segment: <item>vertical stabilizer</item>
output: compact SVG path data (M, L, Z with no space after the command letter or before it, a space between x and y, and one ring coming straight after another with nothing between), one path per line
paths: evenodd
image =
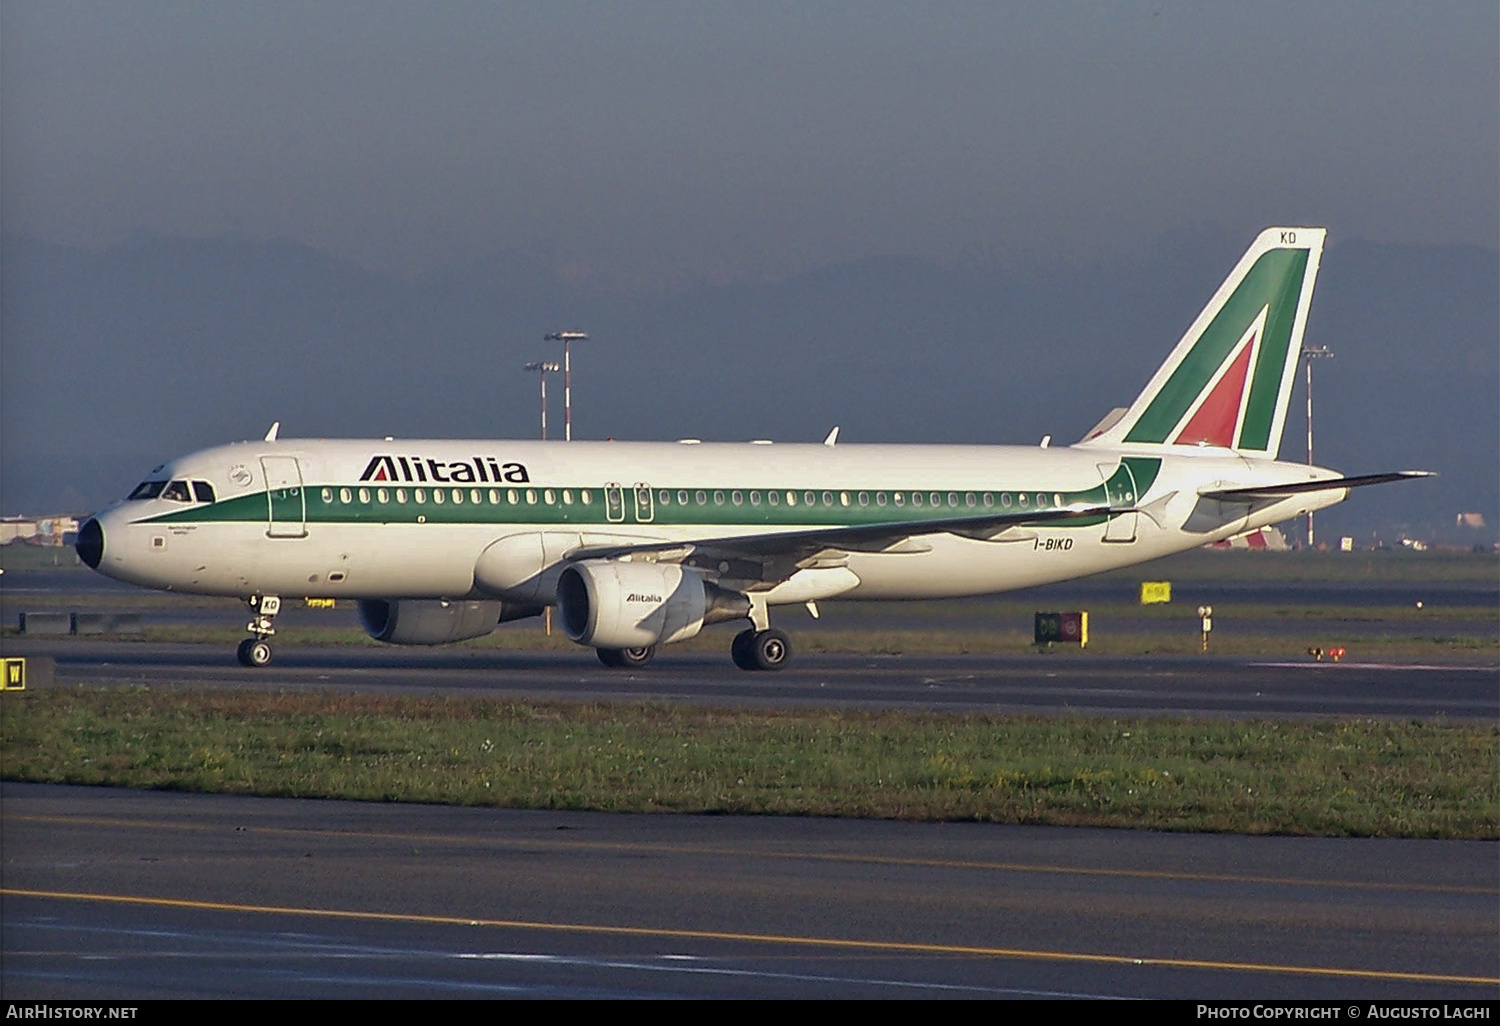
M1260 234L1135 401L1116 419L1105 418L1080 444L1111 445L1215 446L1274 458L1279 446L1326 232L1323 228L1270 228Z

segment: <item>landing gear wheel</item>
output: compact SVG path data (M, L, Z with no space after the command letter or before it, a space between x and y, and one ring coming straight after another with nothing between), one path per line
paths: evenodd
M782 669L791 657L791 646L788 636L782 631L774 628L758 632L750 649L758 670L774 671Z
M758 632L753 628L749 628L735 635L731 647L731 654L732 660L737 667L743 670L752 671L758 668L752 652L755 638Z
M654 657L655 645L634 648L616 649L599 648L595 650L601 663L609 668L641 668L650 663Z
M731 648L732 659L739 668L747 670L773 671L782 669L791 657L791 646L788 636L782 631L773 628L762 631L749 629L736 636Z
M272 661L273 651L271 645L263 639L251 638L241 642L237 650L237 656L239 663L243 666L255 668L264 667Z

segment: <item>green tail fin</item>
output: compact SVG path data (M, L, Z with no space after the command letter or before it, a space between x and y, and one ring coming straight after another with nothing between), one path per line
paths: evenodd
M1212 446L1274 457L1279 446L1326 232L1320 228L1271 228L1261 233L1132 405L1116 418L1107 418L1079 444L1108 445Z

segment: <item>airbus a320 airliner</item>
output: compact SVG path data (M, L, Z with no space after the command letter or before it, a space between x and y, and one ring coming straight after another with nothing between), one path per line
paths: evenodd
M1347 478L1332 470L1276 460L1326 232L1318 228L1273 228L1258 237L1133 403L1110 414L1071 447L838 445L835 432L821 445L412 440L278 440L274 437L212 448L159 464L129 495L84 523L76 548L84 562L108 576L157 589L244 598L254 614L237 655L246 666L266 666L282 595L354 599L369 634L395 644L431 645L482 636L503 623L556 606L565 633L610 666L643 666L659 646L691 638L709 623L749 621L730 646L734 663L744 669L779 670L791 656L788 636L770 625L770 607L838 599L933 599L991 593L1076 578L1190 549L1338 503L1351 487L1426 475L1415 470Z

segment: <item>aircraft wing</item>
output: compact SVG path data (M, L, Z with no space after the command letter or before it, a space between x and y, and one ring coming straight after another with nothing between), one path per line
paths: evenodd
M1302 493L1343 489L1367 485L1437 476L1435 472L1408 470L1395 472L1329 479L1292 482L1276 485L1264 485L1230 489L1204 490L1197 493L1203 498L1225 501L1251 501L1283 498Z
M648 554L663 562L682 562L716 571L729 577L772 582L782 580L806 566L834 561L850 552L899 552L916 537L946 533L992 542L1013 528L1100 517L1134 510L1130 508L1082 504L1053 510L996 513L936 520L910 521L712 538L587 547L568 552L569 560L614 559Z

